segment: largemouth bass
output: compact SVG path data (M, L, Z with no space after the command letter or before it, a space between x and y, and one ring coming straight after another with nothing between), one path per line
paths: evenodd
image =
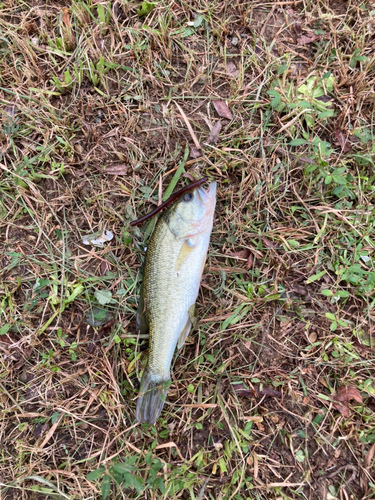
M206 259L216 202L216 182L211 182L207 190L200 186L193 191L184 193L158 221L150 239L147 251L140 301L137 316L137 326L140 333L149 332L149 359L141 380L140 393L137 403L136 421L155 423L162 410L168 390L167 386L170 380L170 366L176 346L181 349L195 319L194 308Z

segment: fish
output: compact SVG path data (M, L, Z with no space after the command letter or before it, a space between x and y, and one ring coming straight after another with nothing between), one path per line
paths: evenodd
M142 375L136 409L136 421L141 422L148 422L153 425L161 414L166 398L171 378L170 369L173 356L176 348L181 349L192 327L196 321L195 305L206 260L213 223L216 201L216 182L211 182L206 189L201 186L189 192L185 192L158 221L152 234L148 245L145 262L143 279L136 321L139 334L149 333L149 352L147 364Z

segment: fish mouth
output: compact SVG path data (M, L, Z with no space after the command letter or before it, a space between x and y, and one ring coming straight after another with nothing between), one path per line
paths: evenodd
M217 183L214 181L210 183L209 184L206 190L203 186L197 188L197 193L200 199L204 204L215 201L216 197L216 191Z
M197 195L202 205L204 211L204 215L200 221L196 225L197 229L199 226L200 231L204 231L212 222L213 214L215 209L216 201L216 189L217 185L216 182L210 182L206 189L202 187L197 188Z

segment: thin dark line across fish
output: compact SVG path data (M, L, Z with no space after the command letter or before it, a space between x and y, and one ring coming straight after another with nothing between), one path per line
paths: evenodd
M172 194L167 200L147 214L143 216L136 220L132 221L129 225L132 227L139 225L150 218L158 213L181 196L184 193L194 189L204 184L209 179L207 177L197 180L182 188L178 191Z

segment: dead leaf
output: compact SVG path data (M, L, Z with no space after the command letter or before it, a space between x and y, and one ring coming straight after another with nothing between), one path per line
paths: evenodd
M50 428L50 427L49 423L41 424L43 423L37 423L33 432L34 437L37 438L43 436Z
M264 236L261 237L262 242L266 247L271 248L275 248L275 244L270 240Z
M333 399L337 401L343 402L347 402L353 399L359 403L363 403L363 399L359 391L356 387L348 386L343 386L338 388L337 392Z
M353 399L359 403L363 403L363 399L360 393L357 388L349 386L343 386L339 387L336 394L332 399L337 402L333 402L334 408L338 410L344 417L349 418L351 414L348 404L349 401Z
M69 27L70 25L70 21L69 10L68 8L64 8L63 10L62 17L62 21L66 27Z
M371 467L371 463L375 452L375 443L374 443L369 450L368 450L364 459L364 468L369 468Z
M108 230L100 229L100 230L94 233L85 236L82 240L83 244L85 245L89 245L97 247L103 247L105 243L111 241L113 238L113 234L112 232Z
M102 260L100 266L100 275L104 276L106 273L106 272L110 270L112 266L111 265L108 261Z
M232 61L228 61L226 65L226 69L227 73L231 75L236 78L239 74L239 71L236 66Z
M215 109L219 116L225 118L229 120L232 120L233 116L228 106L224 101L220 100L213 100L213 104Z
M351 150L351 147L348 138L348 134L344 134L343 130L339 129L335 129L335 131L334 131L337 142L340 146L343 153L345 153Z
M98 345L98 341L109 331L115 322L115 320L110 320L102 326L99 331L95 332L93 339L93 342L89 345L87 349L88 353L93 353L95 349Z
M297 45L299 46L303 46L318 40L321 38L321 35L314 35L313 33L309 33L306 35L302 35L297 38Z
M119 164L115 165L103 168L100 168L98 169L104 173L111 175L125 175L127 172L127 168L128 168L126 164Z
M250 253L248 259L247 263L246 268L249 269L252 267L254 258L252 253Z
M260 432L264 432L265 430L265 429L264 425L259 422L255 422L256 427L257 427Z
M231 257L236 259L240 259L247 260L249 256L249 252L250 253L248 249L244 249L236 252L232 252L228 254Z
M317 341L317 333L314 331L312 331L308 336L310 342L313 343Z
M302 296L308 295L308 291L304 286L296 284L294 284L292 289L293 291L294 292L300 295L304 295Z
M15 370L19 370L25 363L32 353L33 349L30 345L29 347L27 347L21 352L21 356L20 358L14 366Z
M198 158L204 155L202 149L198 149L197 147L193 146L191 146L190 151L190 157L194 159Z
M209 144L213 144L217 142L219 138L219 134L221 130L222 126L221 120L219 120L213 127L211 130L209 135L205 142L205 143Z
M10 117L13 118L17 113L18 109L16 105L10 104L12 105L6 105L4 109L5 113Z

